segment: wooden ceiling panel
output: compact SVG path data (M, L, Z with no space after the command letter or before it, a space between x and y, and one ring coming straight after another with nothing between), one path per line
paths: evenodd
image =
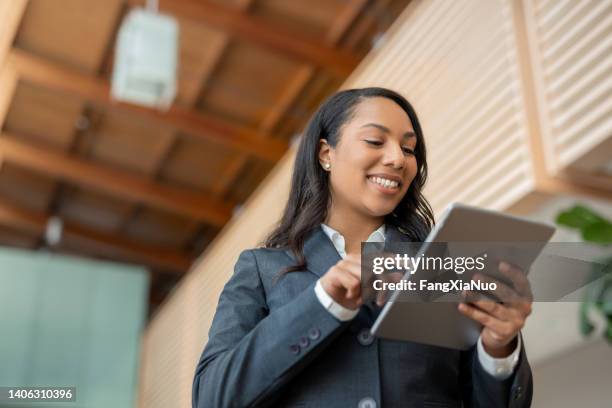
M49 88L58 90L67 95L76 95L94 104L98 104L107 108L120 110L133 116L135 120L147 120L162 126L170 126L208 142L218 143L256 155L264 159L277 161L285 152L287 147L284 143L271 141L266 145L259 144L255 139L259 137L258 132L251 129L235 125L213 115L207 115L192 109L173 104L166 112L127 103L118 103L110 98L110 83L91 75L82 74L75 70L67 69L59 64L51 63L37 56L14 48L10 55L12 62L16 65L19 75L31 81L42 84Z
M303 131L308 120L314 112L319 104L337 90L339 85L332 77L324 72L320 72L314 76L309 85L295 102L291 106L287 111L282 122L278 127L274 134L275 137L290 139Z
M47 0L30 0L16 38L16 45L27 50L47 57L55 61L69 64L84 71L92 73L97 72L100 68L123 6L124 0L63 0L59 1Z
M32 249L37 245L38 239L36 235L26 232L7 227L0 226L0 246L4 246L15 247L25 249Z
M273 105L282 93L287 83L294 77L299 66L298 62L290 57L285 56L256 45L234 41L227 49L225 56L210 81L198 104L200 108L223 117L238 124L257 127L267 112L267 107Z
M64 192L57 210L58 215L67 220L86 227L90 227L101 231L110 232L114 231L121 225L122 221L130 208L130 203L96 192L87 191L82 189L73 188Z
M105 254L116 260L128 260L155 266L180 274L184 273L191 263L193 257L188 255L186 251L147 245L137 241L131 240L122 235L114 233L109 233L87 227L64 219L63 230L60 246L67 242L86 243L100 254ZM42 236L48 223L49 214L33 212L7 200L0 199L0 225L20 230L36 236ZM58 246L53 246L54 251Z
M223 173L228 162L235 153L219 145L205 144L187 137L183 137L177 144L168 159L160 175L161 180L169 183L205 191L209 191L222 172Z
M43 175L15 166L11 163L5 162L0 162L0 196L10 200L27 209L39 212L46 212L55 185L55 181Z
M341 42L341 46L349 48L360 54L364 54L370 51L374 39L378 36L386 32L390 26L401 12L406 8L410 0L376 0L378 1L368 3L368 7L365 10L361 19L351 26Z
M208 244L211 243L220 230L218 228L209 226L204 226L194 233L193 240L189 244L187 250L194 255L194 259L200 256Z
M192 237L198 228L198 224L187 219L167 212L157 210L148 209L141 211L128 224L124 230L127 236L151 245L156 245L173 248L179 248L184 246L188 238Z
M205 25L196 23L191 20L183 19L180 22L180 56L178 88L176 101L181 104L188 106L194 105L199 95L202 84L202 78L208 77L214 68L219 57L228 41L228 37L221 31L216 30Z
M253 7L253 13L267 20L272 21L289 29L300 32L300 34L309 36L320 39L324 37L334 19L342 10L349 0L310 0L306 2L302 1L272 0L258 0Z
M244 10L245 6L256 1L260 1L258 0L207 0L213 3L217 3L224 6L228 7L232 7L237 9L240 10Z
M231 188L228 198L237 202L244 202L251 194L269 172L271 170L272 166L267 163L253 159L249 159L249 160L241 172L235 180L235 184Z
M62 237L62 241L53 247L53 252L69 257L86 258L107 261L117 261L110 251L103 249L96 243L86 239L81 239L70 237ZM122 259L121 262L125 262L128 260Z
M8 112L5 121L5 130L33 141L42 143L65 151L70 145L74 136L75 124L82 112L82 101L78 98L66 96L28 83L20 82L17 87L11 107Z
M151 291L163 296L229 219L235 203L244 203L286 150L288 140L300 131L323 98L334 92L369 49L374 34L384 31L409 0L159 0L159 10L176 16L180 25L180 47L177 98L169 110L163 112L110 99L113 43L122 17L133 5L143 6L147 0L30 0L16 34L2 76L7 104L0 101L0 116L4 124L0 133L0 147L5 161L0 170L0 244L37 248L50 215L60 215L65 222L65 239L52 250L150 265L154 273L172 272L176 274L166 289L157 281ZM29 231L21 234L8 228ZM16 93L9 92L16 83Z
M157 170L159 163L164 157L174 137L174 130L168 127L161 127L133 118L135 117L116 111L107 111L102 116L96 129L94 129L95 135L89 143L87 155L92 158L116 167L152 176Z

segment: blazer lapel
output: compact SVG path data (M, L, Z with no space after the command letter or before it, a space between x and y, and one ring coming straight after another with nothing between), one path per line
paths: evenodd
M311 234L305 242L303 251L307 264L307 269L320 277L324 275L330 267L336 264L341 258L329 238L319 225ZM395 226L388 224L386 230L386 243L399 242L411 241L406 235L401 233ZM290 250L286 249L286 254L295 260L295 258Z
M336 264L341 258L330 240L319 225L310 235L305 242L303 251L307 264L306 266L308 270L320 277L324 275L330 267ZM293 259L295 260L295 258L290 250L284 251Z
M410 238L404 234L399 231L396 226L387 223L386 228L386 242L405 242L410 241Z

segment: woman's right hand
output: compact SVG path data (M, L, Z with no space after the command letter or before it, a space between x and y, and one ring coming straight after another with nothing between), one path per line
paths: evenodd
M348 254L345 258L339 261L327 271L320 280L321 285L326 292L331 297L339 304L349 309L354 310L359 308L363 302L361 291L361 258L360 254Z

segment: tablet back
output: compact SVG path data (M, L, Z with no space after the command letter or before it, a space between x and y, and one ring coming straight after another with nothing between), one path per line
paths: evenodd
M515 243L519 249L509 247L496 256L520 267L526 272L555 231L553 226L497 212L454 203L428 236L419 253L427 254L428 248L434 247L429 243L448 243L448 251L453 253L453 245L460 246L464 243L479 243L494 242ZM371 329L372 333L380 337L396 340L410 341L463 350L470 348L476 343L481 330L481 325L459 313L456 304L461 301L459 293L450 292L435 302L419 302L407 298L415 295L409 291L399 290L393 293L381 312ZM413 275L405 275L406 280L418 276L418 271Z

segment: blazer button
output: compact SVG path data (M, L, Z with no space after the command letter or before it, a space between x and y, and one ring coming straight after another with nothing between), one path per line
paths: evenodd
M368 346L372 344L374 341L374 337L370 332L370 330L366 328L367 329L362 329L359 333L357 337L359 343L364 346Z
M294 355L298 355L300 352L300 347L297 345L292 345L290 346L290 350Z
M358 408L376 408L377 406L376 402L373 398L369 397L368 397L361 399L358 403Z
M317 328L311 328L308 333L309 338L312 340L317 340L320 336L320 330Z
M514 392L514 399L517 400L522 397L522 388L521 386L517 386Z
M307 348L310 342L308 338L306 337L301 337L299 341L299 346L302 348Z

